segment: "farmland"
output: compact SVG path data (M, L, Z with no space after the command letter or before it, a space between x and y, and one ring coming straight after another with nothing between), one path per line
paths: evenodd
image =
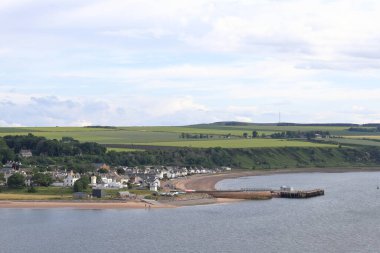
M373 146L380 147L380 140L378 139L364 139L352 138L354 139L348 138L331 138L330 141L340 144L345 145L365 146Z
M155 146L182 147L189 147L206 148L211 147L234 148L286 147L313 147L317 146L321 147L328 144L317 144L304 141L289 141L276 139L264 138L246 139L242 138L244 133L251 135L253 131L257 131L259 137L285 131L327 131L333 136L338 136L342 137L338 142L344 144L358 144L378 146L376 141L360 140L361 138L372 139L380 138L380 133L351 132L348 126L331 126L327 125L305 126L301 125L291 126L279 126L271 124L226 125L210 124L200 124L202 125L182 126L113 127L6 127L0 128L0 136L11 135L25 135L30 133L37 136L41 136L51 139L60 139L63 137L71 137L82 142L95 142L108 146L109 150L118 151L136 151L134 150L123 148L122 145ZM203 135L203 139L191 138L181 138L182 134Z
M145 143L145 145L159 146L182 147L205 148L217 147L226 148L257 148L280 147L336 147L336 145L315 143L303 141L298 141L278 139L229 139L225 140L206 140L194 141L172 142L165 142Z
M79 156L68 149L57 149L61 153L52 153L50 157L46 157L46 151L34 145L31 149L37 154L30 158L23 159L24 164L28 163L33 165L66 166L75 168L80 171L91 168L90 164L102 162L115 166L135 166L157 164L162 164L180 166L203 166L207 167L222 166L229 166L248 169L257 168L267 169L274 168L344 166L375 166L380 158L376 149L380 146L380 141L375 138L380 136L379 132L350 131L348 126L297 126L255 125L240 125L228 126L209 124L211 125L144 127L36 127L14 128L0 128L0 136L13 135L26 135L30 133L34 135L58 140L64 137L71 137L82 142L96 142L104 146L108 149L94 155L86 149ZM55 142L49 143L66 148L69 143L61 142ZM314 137L309 138L304 134L314 131ZM329 137L323 138L327 131L331 133ZM64 151L69 153L71 157L63 156ZM254 130L258 133L257 137L252 137ZM315 131L319 131L319 136L315 135ZM285 131L292 131L289 133L282 133ZM277 135L270 136L273 132Z

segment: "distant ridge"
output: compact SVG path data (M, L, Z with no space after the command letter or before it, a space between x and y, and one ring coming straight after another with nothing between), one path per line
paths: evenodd
M289 122L273 123L251 123L247 122L231 121L220 121L222 122L217 122L206 124L202 124L192 125L195 126L205 125L216 126L255 126L253 125L262 126L327 126L334 127L332 126L341 127L349 127L370 126L380 126L380 124L375 123L369 124L363 124L363 125L351 123L293 123Z

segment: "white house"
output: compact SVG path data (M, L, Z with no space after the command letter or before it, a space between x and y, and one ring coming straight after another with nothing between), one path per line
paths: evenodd
M32 157L32 153L31 150L25 149L21 149L19 154L21 155L19 156L26 157Z
M91 176L91 186L96 186L97 184L97 177L95 176Z
M80 179L80 175L78 174L74 174L73 171L71 171L64 180L63 185L65 187L72 187L77 180Z
M157 177L154 181L149 183L149 187L150 191L158 191L158 187L160 187L160 181Z
M111 179L113 178L101 177L101 180L103 184L107 184L112 183L113 180Z

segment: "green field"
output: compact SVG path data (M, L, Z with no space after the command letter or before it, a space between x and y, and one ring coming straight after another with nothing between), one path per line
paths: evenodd
M376 141L376 139L372 140L368 139L357 139L339 138L332 138L329 140L343 145L348 145L365 146L375 146L380 147L380 141Z
M72 195L73 191L72 188L50 187L37 187L34 189L38 190L34 193L28 193L26 189L14 189L2 188L0 192L0 200L47 200L68 199L72 199Z
M125 148L111 147L107 147L107 151L123 152L130 152L143 151L145 151L141 149Z
M265 125L249 125L229 126L209 124L204 125L182 126L124 127L101 128L83 127L8 127L0 128L0 136L11 135L25 135L29 133L38 136L42 136L51 139L60 139L63 137L72 137L82 142L89 141L111 146L113 145L129 145L133 144L138 145L181 147L199 147L203 148L212 147L235 148L277 147L292 146L300 146L304 147L317 145L317 144L301 141L289 141L257 138L253 140L241 138L244 132L250 134L254 131L258 131L259 135L264 134L269 135L276 132L289 131L329 131L332 135L355 139L368 138L380 138L380 133L352 132L348 131L348 127L334 126L287 126ZM209 135L210 139L186 139L180 138L181 133L198 134ZM342 144L356 144L361 142L366 145L374 144L375 147L379 144L366 140L346 141L343 139ZM109 148L109 150L120 151L135 151L130 149L118 148ZM226 139L225 135L230 135L232 139Z
M144 145L161 146L182 147L205 148L215 147L228 148L256 148L279 147L336 147L336 145L328 144L322 144L303 141L299 141L276 139L230 139L226 140L213 140L177 142L164 142L144 143Z

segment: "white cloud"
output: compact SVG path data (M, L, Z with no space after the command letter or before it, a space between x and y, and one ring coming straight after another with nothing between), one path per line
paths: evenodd
M148 37L159 38L170 35L171 33L160 28L139 29L133 28L132 29L114 30L101 32L105 35L115 36L119 36L131 38L146 38Z
M34 1L32 0L1 0L0 3L0 11L5 10L13 9L19 7L24 6L22 5L28 4Z
M308 1L294 0L275 1L271 0L182 0L138 0L56 0L53 6L49 0L25 0L13 1L0 1L0 30L2 37L0 44L0 111L4 125L14 124L31 125L46 124L50 125L63 124L180 124L235 119L262 121L275 118L280 108L289 119L300 121L351 121L376 118L378 114L376 110L370 111L365 108L379 108L380 30L380 2L368 0L312 0Z
M254 121L253 119L249 117L239 116L235 116L233 120L235 121L244 122L254 122Z

